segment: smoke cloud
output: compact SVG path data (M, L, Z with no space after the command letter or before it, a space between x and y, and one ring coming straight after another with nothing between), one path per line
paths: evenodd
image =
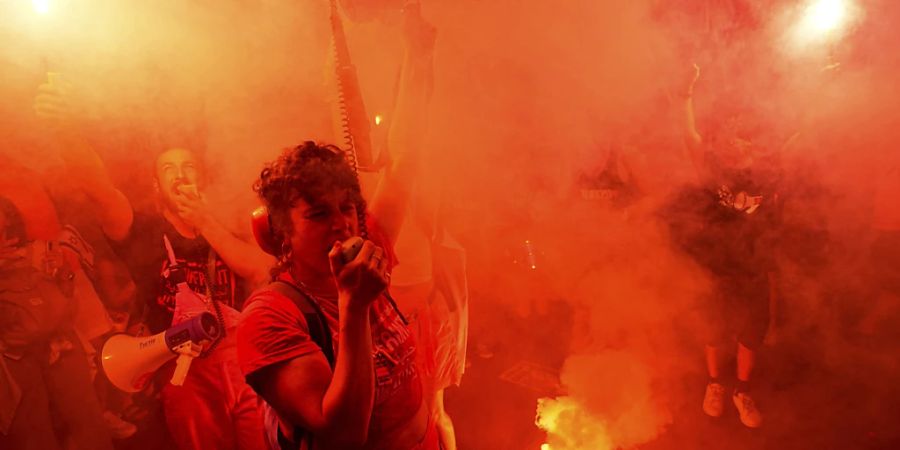
M472 348L482 345L491 358L472 356L471 376L447 398L463 448L475 449L503 430L475 426L466 421L503 381L478 366L512 366L520 360L537 361L560 375L558 389L534 389L536 414L512 426L544 431L550 449L689 448L699 445L685 437L714 426L698 421L706 373L702 358L704 322L699 311L710 290L710 277L672 239L660 211L672 206L673 194L695 179L682 142L680 103L696 62L702 73L693 93L700 133L710 135L724 118L739 112L754 117L759 141L779 155L783 197L782 244L778 250L780 308L778 343L763 349L759 366L762 406L788 408L766 432L784 438L784 428L797 425L796 449L843 431L847 448L895 444L900 437L887 423L896 403L898 290L890 285L897 256L877 253L884 240L899 233L900 159L895 148L900 122L899 56L895 50L900 7L891 1L734 0L722 1L423 1L423 14L438 30L426 167L418 193L421 201L440 205L440 218L468 248L472 294ZM211 173L209 195L223 221L243 232L256 201L250 188L261 167L283 147L308 139L340 142L332 120L335 105L327 1L164 1L141 4L92 0L51 0L46 14L35 11L31 2L4 0L0 10L0 153L46 176L53 190L67 191L57 150L34 116L31 101L48 72L61 73L72 85L71 97L86 136L99 151L115 182L139 208L152 207L151 164L155 151L177 145L200 149ZM385 11L345 23L369 114L389 115L402 54L397 12ZM620 156L620 171L636 192L626 208L593 200L583 181L602 172L614 147ZM514 324L539 322L556 315L564 318L538 331ZM832 391L843 379L862 395ZM387 131L373 125L376 146ZM866 419L843 422L848 410ZM537 334L557 339L535 343Z

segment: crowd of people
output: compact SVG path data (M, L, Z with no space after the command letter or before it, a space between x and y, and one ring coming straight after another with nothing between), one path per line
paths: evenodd
M456 450L454 425L444 407L444 390L461 382L466 363L466 253L432 208L416 200L427 132L435 31L415 7L407 8L404 31L405 54L388 138L389 160L371 194L361 187L359 173L344 149L310 140L286 149L262 168L252 188L262 206L263 231L234 230L224 223L207 200L210 172L198 151L178 142L156 149L151 177L155 209L141 211L110 175L112 170L80 129L63 80L57 78L37 88L34 109L64 163L66 184L45 185L28 169L0 155L0 445L5 449L287 449ZM612 139L599 170L579 175L572 192L580 207L644 215L665 224L671 244L703 271L712 287L701 301L705 325L700 335L709 379L698 409L715 418L724 415L727 384L741 423L753 429L764 424L752 387L754 364L764 342L775 340L782 287L779 268L791 200L782 159L783 148L750 109L718 117L699 133L692 100L701 69L695 66L690 82L671 95L670 105L684 138L670 147L684 150L685 177L666 199L654 198L641 147L624 137ZM177 365L173 358L157 369L146 389L130 396L107 382L99 354L107 337L119 332L149 337L180 323L179 284L184 281L203 301L225 333L196 352L183 385L170 384ZM876 210L877 241L872 259L883 296L897 296L896 260L900 219L887 199ZM732 380L720 366L727 345L736 351L736 373ZM527 241L518 261L536 268L533 244ZM72 204L84 205L89 214L71 214ZM897 188L885 185L885 200Z
M140 212L114 183L104 162L79 127L62 77L55 76L39 87L33 108L57 146L69 178L91 214L96 243L87 243L54 207L76 194L53 197L26 169L4 163L2 291L3 401L0 441L5 449L113 448L113 441L128 448L241 449L288 448L455 449L453 427L442 405L442 390L460 379L465 348L459 331L444 334L440 343L430 306L444 301L465 302L464 273L432 262L448 244L444 229L415 230L418 221L405 219L411 204L420 165L432 79L433 27L422 19L417 5L406 6L404 25L406 50L389 140L391 160L371 198L364 198L356 168L342 148L310 141L288 149L262 170L254 188L267 212L273 249L241 238L246 230L230 230L216 216L205 195L210 175L198 152L182 144L161 148L153 157L152 183L156 209ZM117 391L106 380L96 356L107 336L121 331L143 336L161 333L190 316L190 305L179 303L179 285L185 283L215 316L224 333L212 342L201 342L182 385L169 384L177 365L174 358L157 369L149 386L131 398ZM424 267L407 269L395 302L388 288L398 257L394 250L403 226L424 236L427 247L408 257ZM102 257L116 262L129 280L96 270L94 244L107 250ZM112 293L132 294L125 308L93 290L110 284ZM342 243L360 235L364 239L353 254L341 252ZM115 323L105 308L129 311L123 323Z

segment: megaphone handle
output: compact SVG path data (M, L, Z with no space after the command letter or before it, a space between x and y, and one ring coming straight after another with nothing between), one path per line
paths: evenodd
M171 379L171 384L177 386L182 386L190 367L193 358L189 355L183 354L179 355L176 361L176 367L174 371L173 375Z
M179 386L183 385L186 377L191 365L193 358L191 347L192 342L189 341L175 348L175 349L179 354L176 361L176 366L172 377L170 381L172 385Z

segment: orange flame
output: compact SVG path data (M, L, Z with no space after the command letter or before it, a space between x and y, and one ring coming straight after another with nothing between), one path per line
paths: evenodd
M543 398L538 401L538 411L536 419L536 425L547 432L547 442L541 446L542 450L611 450L615 448L609 434L605 423L589 413L574 399L570 397L560 397L555 399L549 398Z

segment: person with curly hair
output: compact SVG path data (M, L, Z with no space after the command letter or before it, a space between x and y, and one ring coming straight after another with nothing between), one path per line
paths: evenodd
M421 376L416 364L417 340L387 290L396 259L392 248L403 222L420 159L426 119L425 108L430 88L433 30L419 18L417 8L409 11L407 31L429 39L409 39L402 74L396 113L388 137L393 158L367 208L356 173L342 151L333 146L309 142L284 150L278 159L266 165L254 187L268 211L272 245L279 260L272 272L274 282L249 297L238 327L238 359L248 382L264 401L267 437L271 448L300 449L438 450L438 433L428 409ZM344 243L358 236L363 239L356 254L344 250Z

